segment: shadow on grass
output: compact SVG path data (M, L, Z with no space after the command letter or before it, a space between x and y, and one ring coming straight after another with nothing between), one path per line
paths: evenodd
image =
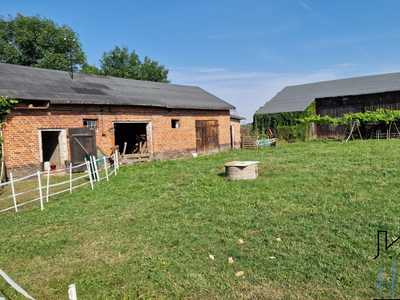
M7 295L3 289L0 289L0 297L2 297L6 299L11 299L9 295Z

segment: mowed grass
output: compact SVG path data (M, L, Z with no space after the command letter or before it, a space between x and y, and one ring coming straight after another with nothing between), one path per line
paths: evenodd
M400 149L400 141L395 140L345 142L314 142L290 144L253 151L241 150L202 157L121 167L117 176L95 185L94 192L87 186L71 194L51 199L42 212L39 205L0 215L0 267L36 299L67 299L68 284L76 284L78 299L349 299L391 298L391 286L387 284L382 287L382 296L378 295L379 266L381 262L384 282L391 280L392 264L400 254L400 248L396 244L375 259L377 230L387 230L390 238L400 236ZM259 178L251 181L233 181L225 176L224 163L236 160L259 160ZM0 292L10 299L26 299L14 290L0 277ZM395 297L400 295L400 286L396 280ZM231 264L227 262L229 256L235 261ZM234 275L243 270L243 277ZM237 244L238 239L243 239L244 244ZM208 258L211 253L215 260Z

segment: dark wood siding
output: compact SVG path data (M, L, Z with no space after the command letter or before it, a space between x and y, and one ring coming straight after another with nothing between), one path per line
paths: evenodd
M70 150L71 158L71 162L73 166L84 163L87 154L97 157L96 139L95 128L70 128L68 133L69 133ZM74 169L74 172L80 172L86 170L86 166L82 166L82 167Z
M322 116L329 116L333 118L342 117L347 113L353 113L371 111L375 111L380 108L392 110L400 110L400 91L391 92L372 94L352 96L347 96L330 98L316 99L316 114ZM336 127L332 124L328 125L317 125L317 134L318 138L344 138L348 131L348 126L340 126Z
M213 120L209 121L203 120L196 120L196 151L201 154L209 152L212 150L219 149L218 120Z

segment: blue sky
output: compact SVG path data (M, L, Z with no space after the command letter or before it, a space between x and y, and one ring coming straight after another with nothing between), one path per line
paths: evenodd
M188 0L160 1L120 1L87 0L79 1L16 0L8 1L2 0L0 4L0 14L15 16L17 12L30 16L39 14L53 20L60 25L66 24L78 33L89 63L97 65L103 52L124 45L137 52L142 59L147 55L152 59L158 61L170 70L169 77L174 84L193 85L198 86L236 106L239 114L251 122L253 114L285 86L327 80L400 71L400 21L398 15L400 4L399 0L366 1L256 0L210 0L192 1Z

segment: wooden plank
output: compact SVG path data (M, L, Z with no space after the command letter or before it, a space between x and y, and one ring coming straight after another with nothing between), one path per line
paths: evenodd
M144 153L146 154L127 154L122 157L122 159L140 158L146 158L150 156L150 154L148 153Z
M126 151L127 143L128 142L124 142L124 146L122 156L124 156Z
M149 162L149 161L148 157L147 159L145 158L141 158L143 159L128 160L124 160L120 161L120 164L124 165L128 165L142 162Z

